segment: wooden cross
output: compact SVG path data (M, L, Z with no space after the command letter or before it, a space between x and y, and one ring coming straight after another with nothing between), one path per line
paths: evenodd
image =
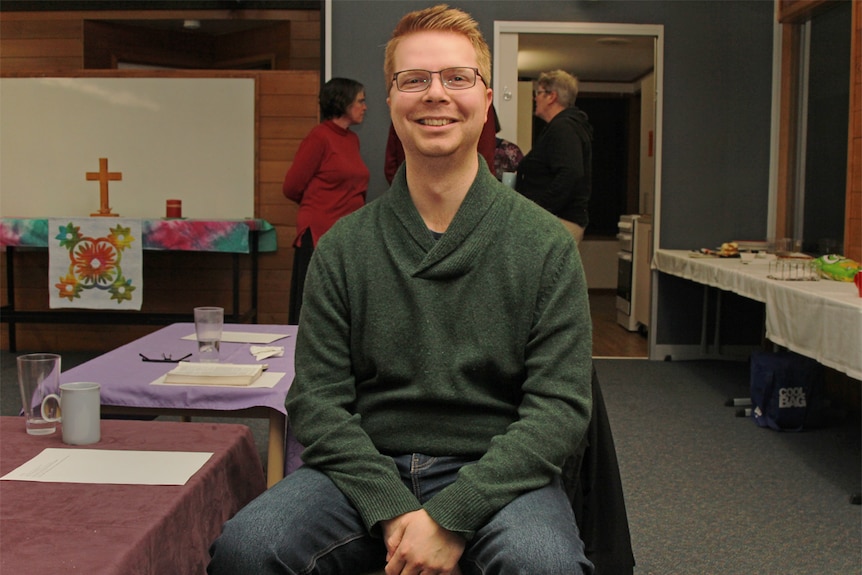
M109 181L118 181L122 180L122 172L108 172L108 158L99 158L100 167L99 172L86 172L86 181L100 181L100 207L99 212L91 213L90 216L117 217L120 215L112 213L109 204L109 198L108 191Z

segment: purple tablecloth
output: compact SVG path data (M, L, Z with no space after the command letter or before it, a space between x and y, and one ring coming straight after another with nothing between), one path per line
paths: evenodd
M176 359L192 353L191 361L196 358L197 341L181 339L194 333L194 323L174 323L62 373L60 382L86 381L101 383L101 405L133 408L214 410L227 412L264 406L286 415L284 401L294 377L294 356L297 326L252 324L225 324L224 330L233 332L286 333L290 336L268 344L257 344L221 342L221 361L227 363L267 363L269 372L281 372L285 374L273 388L259 388L214 386L152 385L153 382L173 368L177 364L142 361L140 354L152 359L161 358L163 353ZM284 444L285 473L290 473L301 465L300 457L302 449L288 429L285 433ZM284 346L284 357L271 357L258 362L249 350L252 345Z
M89 381L101 383L101 405L147 408L162 408L236 411L244 408L264 406L286 413L284 401L294 376L293 361L297 326L250 324L225 324L224 331L266 333L286 333L291 335L268 345L284 346L284 356L268 358L258 362L249 350L252 344L221 342L221 362L228 363L267 363L269 372L282 372L286 374L274 388L259 388L214 386L156 385L150 384L172 369L176 364L143 361L139 354L155 359L165 354L176 359L192 353L191 361L195 360L197 352L197 341L181 339L195 333L194 323L174 323L62 373L60 382Z

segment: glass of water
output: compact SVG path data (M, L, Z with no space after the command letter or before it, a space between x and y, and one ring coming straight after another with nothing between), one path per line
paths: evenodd
M211 363L219 361L220 342L221 341L224 317L224 309L221 307L196 307L194 310L194 315L197 343L198 341L198 361L204 363Z

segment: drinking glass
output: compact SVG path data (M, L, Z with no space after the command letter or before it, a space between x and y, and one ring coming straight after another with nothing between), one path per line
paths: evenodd
M17 357L18 379L27 434L35 435L46 435L54 433L56 429L56 421L48 421L44 415L50 415L52 419L57 414L42 414L42 404L45 397L58 391L61 366L61 357L55 354L41 353L21 355Z
M204 363L219 362L220 344L222 334L224 315L224 309L221 307L196 307L194 310L194 315L197 343L198 341L198 361Z

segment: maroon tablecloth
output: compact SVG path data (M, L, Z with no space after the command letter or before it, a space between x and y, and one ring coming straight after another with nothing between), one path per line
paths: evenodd
M219 534L223 523L243 506L265 490L265 478L252 435L245 425L152 421L102 420L101 442L86 448L167 451L195 451L214 452L212 458L183 486L102 485L0 481L0 573L35 575L78 573L85 575L196 575L205 573L209 545ZM0 476L5 475L49 447L75 449L62 443L60 430L51 436L30 436L25 433L23 419L16 417L0 417Z

